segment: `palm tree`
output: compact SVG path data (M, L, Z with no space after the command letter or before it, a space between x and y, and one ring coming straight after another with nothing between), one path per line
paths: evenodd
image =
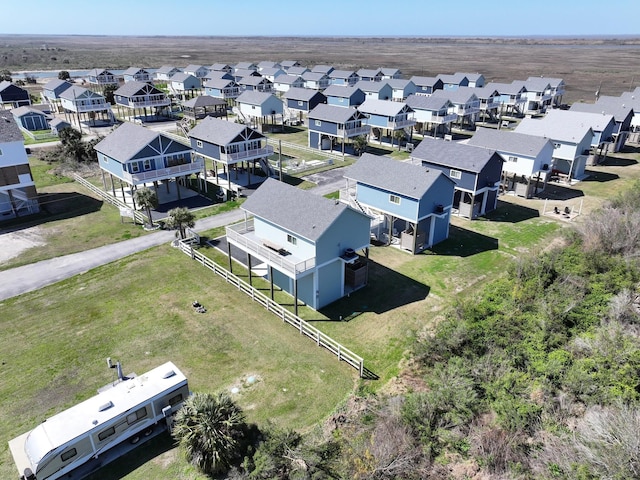
M194 214L184 207L178 207L168 211L167 227L170 228L179 230L180 238L184 239L186 235L185 228L193 228L195 225L195 218Z
M360 155L365 151L368 143L366 135L361 135L354 138L353 141L354 150Z
M247 428L244 413L225 393L219 393L215 395L204 393L195 393L187 399L176 415L172 434L187 457L188 461L207 474L214 474L228 471L234 462L242 458L243 439Z
M401 141L405 139L406 137L406 132L402 129L398 130L395 130L392 138L397 140L398 144L398 151L400 151L401 147ZM392 147L393 145L393 139L392 141Z
M152 208L156 208L158 204L157 196L154 190L147 188L136 189L134 195L134 199L135 203L146 210L148 221L148 226L153 228L153 221L151 211Z

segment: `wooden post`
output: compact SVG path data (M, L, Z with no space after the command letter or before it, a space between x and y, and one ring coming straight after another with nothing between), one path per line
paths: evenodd
M227 238L227 249L229 261L229 269L230 273L233 273L232 266L231 246L231 245Z
M282 165L282 160L281 153L282 149L281 146L282 142L280 139L278 142L278 155L279 175L279 179L282 183L283 178Z
M249 252L247 252L247 259L248 269L249 283L251 287L252 285L252 271L251 256Z

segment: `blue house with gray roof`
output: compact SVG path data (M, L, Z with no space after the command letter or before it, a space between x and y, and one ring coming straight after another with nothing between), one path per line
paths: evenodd
M371 129L367 124L365 115L354 108L345 108L322 104L316 106L308 115L308 125L309 147L324 150L333 150L335 144L341 144L342 154L345 153L346 144L353 138L362 135L368 135Z
M580 102L576 102L571 106L570 111L574 111L592 113L607 115L612 115L614 119L615 125L613 133L614 143L613 151L618 152L624 147L631 128L631 123L634 115L634 111L631 103L619 97L601 97L593 104Z
M290 115L297 116L301 122L305 116L318 105L325 104L327 100L325 95L318 91L305 88L291 88L284 94L283 98L286 102L285 106L285 110L288 110Z
M372 98L367 98L363 104L358 107L359 111L368 117L368 125L372 127L372 131L382 142L382 131L375 131L381 129L393 132L412 128L416 123L413 117L413 110L406 103L383 100L379 100ZM394 133L389 133L390 137Z
M247 173L247 185L258 183L273 172L268 162L268 157L273 154L273 147L267 145L267 140L265 136L248 126L210 117L206 117L188 133L194 158L201 158L204 165L206 179L206 165L208 160L212 162L213 183L229 191L233 190L231 181L232 173L240 168ZM264 172L262 176L255 175L255 167L258 163Z
M313 309L319 309L366 285L368 274L368 252L370 241L370 217L338 201L325 198L272 179L268 179L240 206L245 213L245 221L226 227L227 243L246 252L248 269L266 278L271 284L271 294L273 299L273 285L277 286L294 297L295 313L297 314L299 300Z
M237 83L231 79L217 78L215 79L208 80L204 83L205 95L225 100L235 100L243 91Z
M356 88L358 88L364 92L367 98L371 98L381 100L391 100L393 92L392 87L385 81L369 81L359 80L355 85Z
M333 70L329 75L332 85L353 86L359 81L359 77L357 73L353 71L345 70Z
M104 174L109 175L112 194L116 196L116 187L114 177L120 180L120 192L125 199L129 196L133 201L133 194L138 187L151 182L157 191L159 182L163 182L168 193L174 183L180 199L180 191L176 180L200 173L203 169L204 162L199 158L192 155L191 147L175 140L163 134L129 122L125 122L93 147L97 151L98 163L103 173L103 182L105 191L108 187ZM128 185L126 194L123 182Z
M439 170L456 183L453 204L453 214L471 219L485 215L496 208L503 164L503 158L496 152L485 148L472 146L444 140L425 137L410 155L413 163L420 164L430 169Z
M434 91L443 89L443 82L441 79L434 77L418 76L414 76L410 79L416 86L416 94L425 95L431 95Z
M406 103L413 111L413 117L419 129L420 133L425 134L430 130L434 137L451 131L451 125L458 120L458 116L455 112L455 108L449 99L431 95L432 96L413 94L406 98Z
M372 217L372 231L377 238L381 239L380 229L386 230L386 243L393 243L410 252L416 254L448 238L455 183L440 171L409 163L397 161L385 156L378 156L365 153L355 164L348 168L345 174L346 188L340 192L341 201L360 209Z
M331 105L342 107L356 107L360 105L365 101L366 97L365 93L357 87L353 87L340 85L331 85L323 92L327 99L327 103Z

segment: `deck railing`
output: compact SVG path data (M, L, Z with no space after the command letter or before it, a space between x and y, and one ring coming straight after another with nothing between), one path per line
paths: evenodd
M265 308L288 324L297 329L302 334L313 340L317 345L326 349L338 357L338 361L343 361L358 370L360 377L364 377L364 359L339 343L282 306L240 278L219 265L193 248L193 242L189 239L185 239L178 242L180 250L222 278Z

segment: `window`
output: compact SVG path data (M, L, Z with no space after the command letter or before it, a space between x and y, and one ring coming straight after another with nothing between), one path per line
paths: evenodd
M321 126L322 124L323 123L319 120L315 120L314 124L316 125L314 126Z
M72 449L66 451L61 454L61 460L64 462L76 456L77 452L76 448L72 448Z
M145 172L146 171L151 170L151 161L150 159L146 159L145 161L144 159L144 164L143 164Z
M196 141L197 148L203 148L203 142L201 140L197 140L197 143Z
M456 179L461 179L461 171L460 171L452 169L450 171L450 177Z
M399 205L401 201L400 197L396 195L390 194L389 197L389 201L394 204Z
M342 103L344 103L345 98L344 100L344 98L339 98L339 102Z
M298 106L303 106L304 102L302 100L298 100L298 103L297 101Z
M134 173L138 173L139 171L139 163L137 162L135 162L131 164L131 172Z
M509 156L508 158L508 162L518 163L517 162L518 158L514 156Z
M183 396L182 393L180 393L169 399L168 403L170 406L174 406L179 403L183 400Z
M554 143L554 148L556 149L560 148L561 144L559 143Z
M287 237L287 241L293 245L297 245L297 238L293 236L288 234Z
M130 425L146 417L147 416L147 412L146 407L143 407L128 415L127 416L127 423Z
M102 441L115 434L115 427L111 427L103 431L98 434L98 438L101 442Z

